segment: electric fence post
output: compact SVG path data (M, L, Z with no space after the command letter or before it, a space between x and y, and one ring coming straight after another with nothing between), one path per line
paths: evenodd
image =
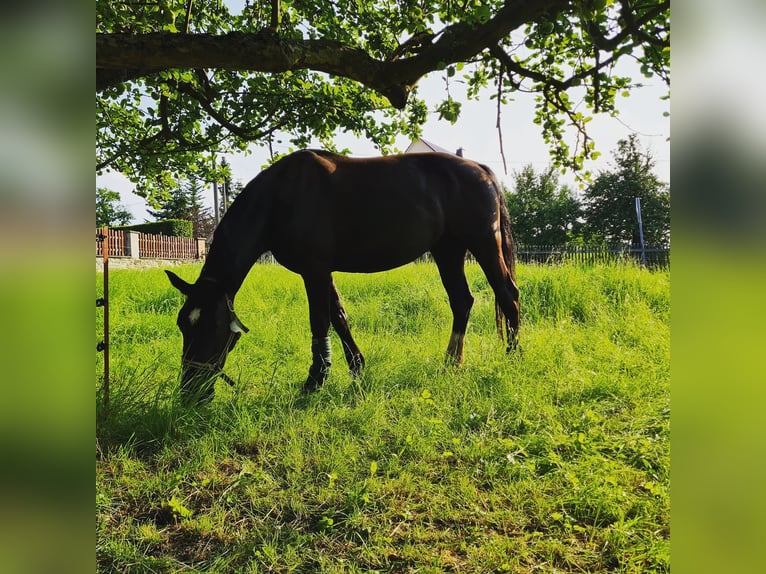
M97 344L97 351L104 353L103 396L104 415L107 411L109 406L109 395L110 391L109 378L109 307L108 303L109 295L108 278L109 256L109 239L107 226L103 226L97 233L96 240L102 243L103 273L103 297L96 299L96 307L103 307L103 340Z

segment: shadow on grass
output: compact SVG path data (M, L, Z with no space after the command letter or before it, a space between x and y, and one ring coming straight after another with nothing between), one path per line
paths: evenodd
M189 406L182 401L177 377L168 375L152 365L140 368L128 368L116 369L111 378L111 387L108 407L104 406L103 388L98 389L96 395L96 428L97 450L102 457L118 449L126 448L140 457L150 457L164 447L181 445L195 440L211 432L230 432L251 424L253 419L279 419L286 410L311 408L319 399L316 394L300 395L301 384L287 385L278 383L275 379L276 370L261 373L253 379L239 380L233 389L219 379L215 384L215 396L212 401L196 405L193 400Z
M112 376L108 407L104 405L103 388L96 393L96 431L97 447L101 454L106 454L116 449L127 447L138 455L150 455L169 442L181 441L205 426L209 407L197 408L186 407L181 403L176 381L160 377L151 368L140 372L135 370L118 372Z

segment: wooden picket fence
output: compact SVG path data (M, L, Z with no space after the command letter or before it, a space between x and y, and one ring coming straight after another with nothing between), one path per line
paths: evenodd
M192 259L202 259L205 255L205 242L200 239L149 234L129 230L108 228L108 257L131 257L137 259L173 259L177 260ZM96 258L103 258L103 242L96 241ZM97 236L103 233L103 228L97 230Z
M128 252L127 243L127 234L126 230L114 229L108 228L107 232L108 234L108 257L121 257L126 256ZM103 241L96 241L96 257L103 258ZM96 230L97 236L103 233L103 228Z
M198 239L147 234L118 229L108 229L108 241L109 257L131 257L145 259L199 259L204 257L204 252L200 253L200 248L204 249L204 242ZM624 245L572 246L562 245L531 245L517 244L516 249L516 260L524 263L553 264L567 262L586 264L604 263L631 260L641 263L641 249ZM646 265L651 268L659 267L664 268L670 266L670 248L663 246L645 246ZM138 234L138 254L131 254L129 233ZM268 253L259 259L259 263L274 263L273 257ZM103 242L96 241L96 257L102 257ZM426 261L430 260L429 253L419 260ZM97 234L103 231L97 229Z
M144 258L167 259L196 259L200 256L197 251L197 240L192 238L176 237L139 233L139 257Z

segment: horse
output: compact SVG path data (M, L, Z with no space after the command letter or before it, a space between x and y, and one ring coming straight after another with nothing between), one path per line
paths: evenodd
M517 345L519 326L519 290L516 282L514 246L504 195L493 172L482 164L446 153L419 153L368 158L351 158L320 150L303 150L287 155L257 175L236 198L215 229L211 246L197 281L192 285L166 269L171 284L187 297L176 319L183 338L181 395L184 402L207 402L214 397L213 381L219 376L234 384L223 371L225 359L247 329L234 311L234 298L256 260L269 250L278 263L302 277L309 306L312 361L302 390L305 394L319 389L327 378L332 362L329 326L338 333L351 375L360 376L366 362L351 333L348 318L332 275L334 271L364 273L381 272L409 263L429 251L438 269L454 319L445 356L455 367L463 362L464 339L473 300L463 269L468 250L480 266L494 292L497 331L509 354Z

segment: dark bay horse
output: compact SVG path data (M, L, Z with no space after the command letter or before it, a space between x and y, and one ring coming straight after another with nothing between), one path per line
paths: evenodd
M438 268L453 314L452 332L446 351L448 361L459 365L463 358L463 341L473 300L463 271L468 249L480 265L496 297L496 320L499 336L507 341L509 351L516 346L519 324L519 291L516 284L513 240L503 194L490 168L450 154L428 153L370 158L350 158L323 151L303 150L287 156L259 174L240 193L215 230L213 242L197 282L190 284L166 270L172 284L187 297L176 319L183 336L181 391L185 402L211 400L214 380L219 375L232 382L222 371L226 357L246 329L233 310L234 297L257 258L269 250L279 263L302 276L309 303L312 361L303 390L317 390L327 378L331 362L329 326L333 326L342 341L345 358L353 375L358 375L365 364L363 356L352 336L345 311L332 277L332 271L371 273L399 267L430 251Z

